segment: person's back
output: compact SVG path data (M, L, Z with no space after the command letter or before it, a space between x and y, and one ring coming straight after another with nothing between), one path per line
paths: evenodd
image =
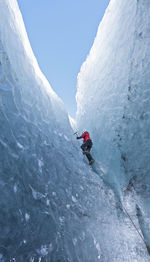
M84 139L83 143L84 143L88 140L91 140L89 133L86 131L85 132L84 131L80 137L77 137L77 139L79 139L83 138Z

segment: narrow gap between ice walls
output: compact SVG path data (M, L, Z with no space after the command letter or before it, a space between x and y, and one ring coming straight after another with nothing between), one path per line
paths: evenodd
M6 262L15 258L16 262L33 261L48 261L91 262L106 261L119 262L124 260L129 261L148 262L149 258L142 242L117 203L115 194L89 167L85 162L70 126L67 114L61 101L53 91L39 69L28 42L21 16L15 0L0 1L1 22L0 27L0 63L1 67L0 84L0 121L1 125L0 144L1 149L0 160L0 185L1 197L0 202L1 212L0 221L1 229L0 242L4 244L0 246L0 260ZM139 215L139 222L143 227L143 231L147 226L147 206L144 202L137 211ZM84 118L83 124L88 123L90 134L99 134L99 128L94 128L99 123L93 118L93 125L90 124L90 113L88 119ZM132 195L128 193L126 199L126 204L133 216L135 222L137 222L137 216L135 216L134 202L128 200ZM94 158L105 168L105 158L99 161L99 152L94 141ZM118 169L115 165L111 165L113 172ZM143 209L145 225L141 216ZM97 113L93 107L93 117ZM103 132L100 137L106 137ZM107 156L103 152L102 157Z

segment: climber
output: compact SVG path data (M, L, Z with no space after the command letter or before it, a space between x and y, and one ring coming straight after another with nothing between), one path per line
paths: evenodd
M83 145L82 143L81 147L83 154L85 154L89 161L89 163L91 166L94 162L94 160L91 155L90 152L91 149L93 144L88 132L86 131L87 130L83 131L82 135L78 137L77 135L77 139L79 139L83 138Z

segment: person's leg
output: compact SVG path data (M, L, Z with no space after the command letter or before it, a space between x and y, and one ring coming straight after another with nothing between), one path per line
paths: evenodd
M92 141L91 140L87 140L86 142L81 145L81 148L83 152L83 154L86 154L87 159L88 159L90 164L92 164L90 162L93 161L94 161L94 160L91 155L90 152L90 151L92 147Z
M90 150L92 146L91 143L92 145L92 141L91 140L87 140L86 142L81 145L82 152L83 151L90 151Z
M86 143L83 143L81 146L82 151L86 151L87 146Z
M86 153L86 156L90 163L91 159L92 161L93 159L90 153L88 153L90 152Z
M91 149L93 144L91 140L87 140L87 150L89 153Z
M91 140L87 140L86 145L86 157L88 158L89 162L92 160L94 160L91 155L90 152L90 151L92 147L92 145L93 145Z

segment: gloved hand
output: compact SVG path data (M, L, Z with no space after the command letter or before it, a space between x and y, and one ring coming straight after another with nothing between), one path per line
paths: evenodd
M76 139L79 139L79 137L76 137Z

